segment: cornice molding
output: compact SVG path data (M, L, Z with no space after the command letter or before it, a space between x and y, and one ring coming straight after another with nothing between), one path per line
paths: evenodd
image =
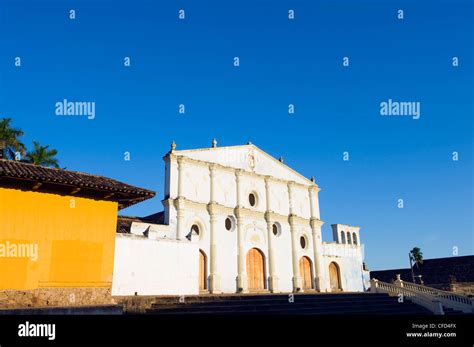
M291 185L306 189L314 189L319 192L320 190L316 183L308 184L304 184L300 183L290 180L285 180L268 175L261 174L250 171L240 168L236 168L225 166L221 164L199 160L182 155L178 155L173 153L169 153L170 160L175 160L182 165L184 163L190 163L195 164L199 166L206 167L211 170L219 171L225 171L233 173L237 176L239 175L262 179L261 180L265 181L272 181L282 183L286 185L292 184Z
M310 221L311 227L314 228L318 228L319 226L319 228L325 223L319 219L315 218L311 218Z
M264 212L251 209L241 206L231 207L225 206L216 202L212 202L208 203L198 202L181 197L182 198L171 198L162 200L163 205L168 206L172 205L176 208L185 209L189 209L199 211L205 211L209 213L234 215L238 218L253 218L282 223L294 223L294 225L302 225L311 226L311 223L319 223L321 226L324 222L315 218L305 218L294 214L290 215L285 215L271 211Z

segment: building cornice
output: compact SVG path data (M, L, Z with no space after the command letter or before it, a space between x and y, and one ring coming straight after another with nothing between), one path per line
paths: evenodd
M202 211L206 211L209 213L234 215L238 218L253 218L283 223L290 223L290 218L295 225L307 225L311 226L311 223L317 220L321 226L324 222L314 218L305 218L294 214L290 215L286 215L274 212L275 211L259 211L240 206L233 207L225 206L216 202L204 203L191 200L182 197L180 198L171 198L162 200L163 205L168 206L173 205L176 207L187 209Z

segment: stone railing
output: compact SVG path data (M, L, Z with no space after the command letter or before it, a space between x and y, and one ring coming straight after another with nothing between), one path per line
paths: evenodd
M387 293L390 295L402 295L408 298L415 303L420 305L426 308L435 314L443 315L444 311L443 307L445 307L461 311L465 313L474 313L474 306L472 301L470 298L460 295L408 282L401 281L398 275L396 280L393 284L371 279L371 291L378 293Z
M387 293L394 296L400 294L408 298L415 303L419 305L424 307L435 314L440 315L444 315L443 307L439 301L418 293L406 288L398 286L394 284L384 282L373 279L371 281L371 287L370 291L377 293Z

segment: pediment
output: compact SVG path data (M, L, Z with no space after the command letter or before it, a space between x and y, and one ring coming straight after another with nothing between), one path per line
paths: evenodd
M305 177L251 143L250 145L235 146L208 148L192 150L183 150L175 151L175 155L182 155L197 160L218 164L227 167L242 169L248 172L252 172L261 175L270 176L287 181L292 181L309 186L313 183Z

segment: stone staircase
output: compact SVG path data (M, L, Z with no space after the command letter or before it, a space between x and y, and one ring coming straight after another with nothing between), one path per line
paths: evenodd
M146 314L169 315L190 315L199 314L222 315L247 314L282 315L406 315L431 315L430 311L409 301L400 304L396 297L392 297L387 294L379 293L306 293L302 294L294 294L292 303L289 294L251 294L229 295L206 295L185 297L181 304L176 297L161 298L154 303L146 310Z
M455 293L441 290L426 286L402 281L397 274L397 279L392 283L383 282L376 279L371 279L371 286L370 291L373 293L385 293L394 296L401 296L427 309L437 315L474 314L474 300L469 297Z

